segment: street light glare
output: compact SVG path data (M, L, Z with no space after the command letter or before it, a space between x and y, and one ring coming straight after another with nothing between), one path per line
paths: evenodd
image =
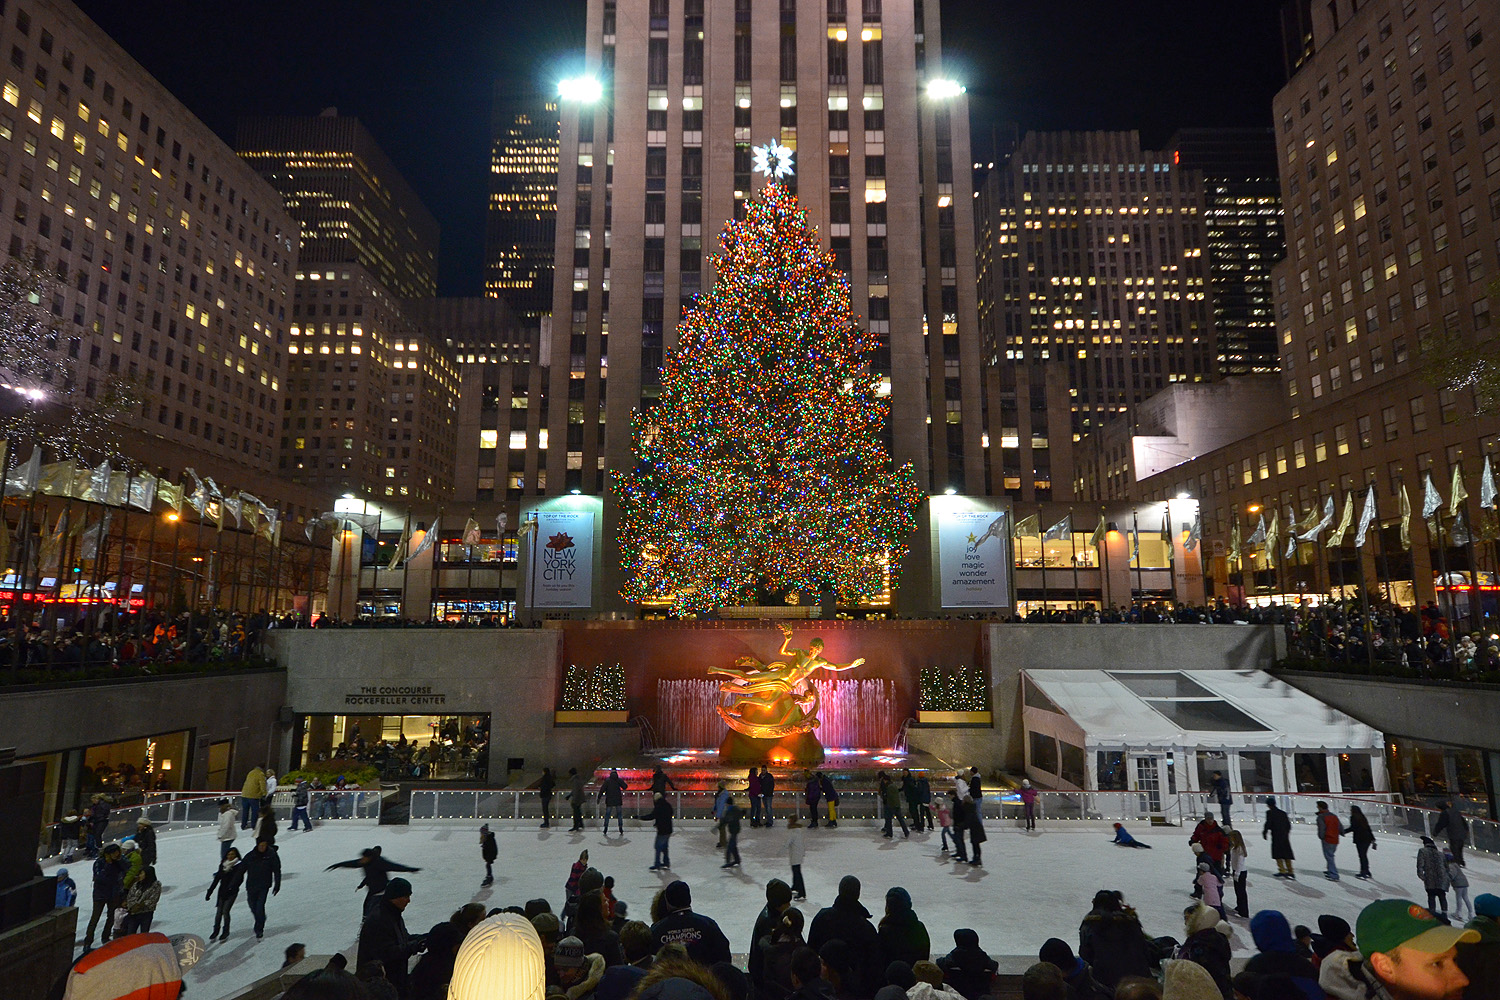
M590 76L583 76L564 79L560 81L558 89L559 96L564 101L583 104L591 104L600 100L603 95L603 86L599 80Z
M926 92L928 97L934 99L951 99L959 96L966 92L966 88L956 80L948 79L933 79L928 82Z

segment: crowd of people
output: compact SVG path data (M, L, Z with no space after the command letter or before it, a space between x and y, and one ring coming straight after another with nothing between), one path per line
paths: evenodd
M249 659L260 655L262 632L284 623L265 612L250 614L219 611L171 616L156 611L123 613L107 611L64 629L49 629L37 623L15 624L0 633L0 682L8 671L49 671L64 675L106 668L139 668L147 671L156 666L179 663L200 665Z

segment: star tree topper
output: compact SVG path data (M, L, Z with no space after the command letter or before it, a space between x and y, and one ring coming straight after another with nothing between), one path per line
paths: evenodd
M794 174L793 162L794 150L780 143L774 141L753 149L753 162L752 167L754 171L764 173L775 181Z

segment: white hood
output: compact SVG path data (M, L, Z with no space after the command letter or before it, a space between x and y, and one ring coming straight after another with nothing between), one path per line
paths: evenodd
M545 993L545 960L541 940L530 922L519 914L501 913L486 919L469 931L457 955L448 993L448 1000L543 1000Z

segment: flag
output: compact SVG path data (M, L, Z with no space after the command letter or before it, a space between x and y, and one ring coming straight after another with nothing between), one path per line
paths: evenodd
M1463 483L1461 466L1456 465L1453 470L1453 475L1449 505L1450 516L1457 517L1469 495Z
M110 462L106 459L102 464L92 471L85 494L82 499L103 503L107 502L111 475Z
M80 559L96 559L99 551L101 538L108 536L112 519L113 511L106 510L104 517L92 527L83 532L80 543L79 554Z
M1274 568L1280 532L1279 523L1279 511L1273 510L1270 523L1265 533L1264 541L1265 545L1264 554L1266 562L1266 568Z
M157 496L170 508L175 512L181 512L184 507L184 490L182 485L158 479L156 486Z
M192 492L188 499L189 504L195 509L201 518L204 514L208 500L208 493L202 480L193 468L189 467L185 470L193 481L194 487Z
M1190 552L1195 550L1201 538L1202 527L1201 506L1195 514L1195 517L1190 528L1183 547L1185 552Z
M1443 506L1443 502L1429 471L1425 476L1424 495L1422 505L1422 516L1424 520L1431 520L1436 512Z
M315 515L308 518L304 530L306 537L309 542L313 541L314 534L318 526L322 524L327 516L325 513L321 515Z
M224 497L220 503L221 510L225 510L234 517L236 528L243 526L243 499L239 494L232 498ZM254 526L254 519L252 515L252 529Z
M109 486L107 492L106 502L112 506L123 506L127 503L129 487L132 480L132 475L121 471L114 471L111 475Z
M1465 510L1461 509L1455 514L1450 532L1451 544L1455 546L1466 546L1471 542L1471 537L1467 522Z
M1368 490L1355 538L1355 546L1362 549L1365 544L1368 529L1373 521L1376 501L1374 485L1371 485Z
M1352 493L1346 493L1345 502L1338 526L1329 537L1326 543L1327 548L1342 547L1352 524L1354 504Z
M462 544L466 546L473 546L478 544L481 540L481 530L477 521L471 516L467 519L462 536Z
M1169 520L1170 514L1169 510L1164 509L1163 514L1163 520L1160 535L1160 540L1170 549L1173 545L1174 540L1171 533Z
M386 568L390 570L396 570L400 564L409 545L411 536L410 515L408 511L402 534L394 550Z
M142 510L149 511L152 507L157 494L158 479L149 473L141 472L129 480L127 491L127 504Z
M411 553L410 558L414 559L432 546L437 539L440 519L434 519L431 527L427 529L422 540L418 545Z
M1240 525L1236 514L1232 524L1230 540L1230 548L1228 556L1228 560L1238 563L1242 557L1241 549L1242 545Z
M1400 527L1400 542L1404 551L1411 548L1410 534L1410 525L1412 510L1406 488L1403 483L1400 490L1400 502L1399 507L1401 516Z
M1486 455L1481 476L1480 489L1480 507L1487 510L1493 510L1496 505L1496 489L1492 471L1490 457Z
M72 459L61 462L51 463L40 467L36 490L46 495L61 496L71 496L76 472L76 464Z
M503 541L508 521L508 514L502 511L496 517L496 527L498 537Z
M1097 525L1089 539L1089 546L1096 548L1104 539L1107 525L1103 508L1101 508L1099 518Z
M1309 540L1316 541L1315 537L1310 539L1308 535L1315 535L1317 531L1317 526L1320 522L1320 515L1315 501L1313 506L1296 527L1295 533L1300 540ZM1289 508L1289 524L1292 516L1291 508Z
M1298 537L1295 532L1288 530L1288 541L1286 550L1284 554L1284 559L1289 560L1294 558L1297 554Z
M1017 538L1030 537L1041 537L1041 532L1039 520L1039 515L1033 514L1016 522L1013 529L1013 536Z
M8 486L19 494L28 495L37 491L39 485L41 465L41 449L34 447L30 457L24 465L18 466L8 481Z
M1246 544L1253 546L1263 545L1266 541L1267 535L1267 526L1263 512L1259 517L1257 526L1250 538L1246 540Z
M1140 568L1139 559L1139 546L1140 538L1138 525L1136 525L1132 532L1132 549L1130 561L1136 564L1137 568Z
M1072 533L1071 516L1071 512L1046 530L1043 540L1058 540L1070 537Z
M1316 544L1319 535L1331 525L1336 515L1336 507L1334 499L1331 495L1326 498L1323 513L1321 519L1302 535L1302 540Z
M60 555L63 539L67 536L69 528L69 511L65 508L59 515L52 531L41 543L38 567L50 567L55 570L60 568Z
M258 533L275 547L279 547L281 532L281 519L279 511L262 505L259 509L265 520Z

